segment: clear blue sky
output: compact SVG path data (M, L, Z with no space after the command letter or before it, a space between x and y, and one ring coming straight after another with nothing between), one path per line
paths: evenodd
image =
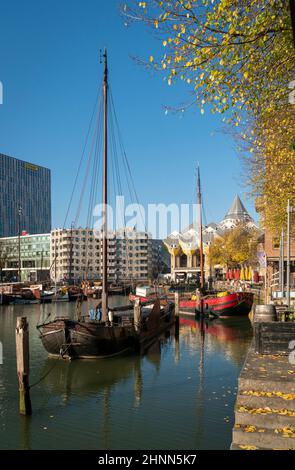
M0 152L25 160L48 167L52 170L52 204L53 226L62 226L74 179L102 72L102 67L99 63L99 48L108 47L112 89L126 149L141 203L192 203L195 182L194 171L196 162L200 162L207 220L221 220L229 207L236 193L240 195L251 215L256 217L251 201L244 199L245 188L240 182L242 169L230 137L218 132L222 125L220 118L214 116L207 110L203 116L198 109L187 111L184 116L165 114L163 105L178 105L187 98L188 88L182 84L168 87L160 74L151 74L130 59L130 55L147 57L160 47L157 41L140 25L125 28L118 10L119 0L1 0L0 13L1 22L0 35L0 79L4 87L4 103L0 108Z

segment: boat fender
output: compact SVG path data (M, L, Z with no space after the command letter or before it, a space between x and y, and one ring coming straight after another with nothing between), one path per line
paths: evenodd
M102 313L99 307L98 309L97 307L96 312L96 320L101 321L102 315Z
M89 313L89 318L90 320L94 320L95 318L95 313L94 309L90 309L88 313Z
M108 313L108 318L111 325L113 323L113 319L114 315L112 310L109 310Z

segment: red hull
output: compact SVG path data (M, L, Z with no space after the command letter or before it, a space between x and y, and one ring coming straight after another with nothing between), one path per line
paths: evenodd
M244 315L248 315L252 307L254 294L246 292L235 292L222 297L210 297L204 299L203 307L205 313L212 313L220 317L224 317ZM180 300L180 309L187 312L200 313L200 303L192 300Z

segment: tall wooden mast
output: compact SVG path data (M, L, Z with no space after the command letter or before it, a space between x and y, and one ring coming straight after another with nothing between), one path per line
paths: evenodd
M108 144L107 140L108 136L107 119L108 93L108 76L107 57L107 53L106 48L103 55L104 59L104 81L103 85L104 95L104 152L103 175L103 258L102 281L102 320L105 321L108 319L108 291L107 272L108 250L107 227L107 215L108 193L107 179L108 175Z
M200 280L201 288L203 291L204 287L204 273L203 252L203 241L202 220L202 212L201 193L200 172L199 165L198 168L198 199L199 219L199 229L200 249L200 265L201 275Z

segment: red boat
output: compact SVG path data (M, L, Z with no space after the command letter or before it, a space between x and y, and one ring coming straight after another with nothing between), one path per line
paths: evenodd
M244 315L248 315L251 310L253 302L254 293L246 292L235 292L233 293L228 293L222 296L218 296L218 294L210 296L205 296L203 300L203 310L205 314L213 314L222 317L227 317ZM196 300L180 300L180 313L200 313L200 301Z

